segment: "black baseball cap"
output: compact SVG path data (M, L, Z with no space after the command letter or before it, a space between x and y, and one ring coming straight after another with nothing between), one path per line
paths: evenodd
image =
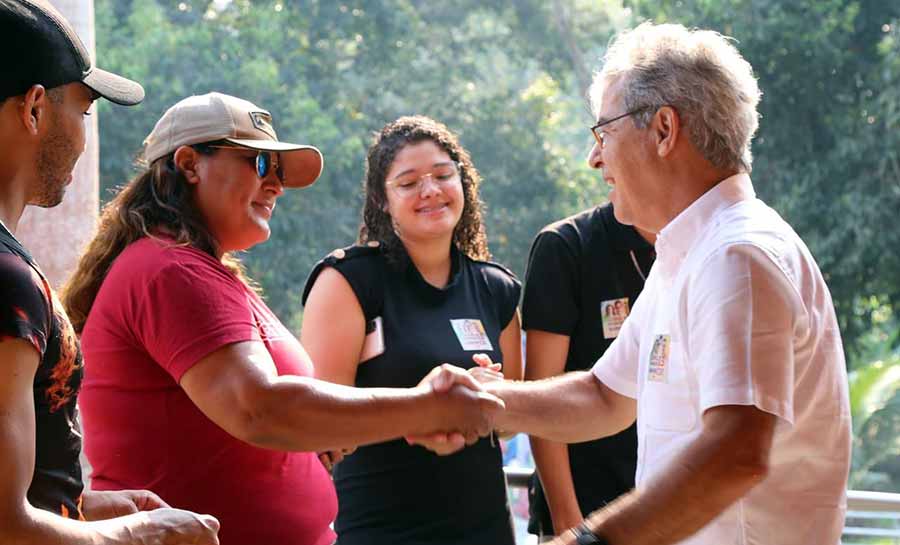
M0 100L25 93L33 85L39 84L48 89L74 82L81 82L100 96L121 105L136 105L144 99L144 91L140 84L118 75L96 68L93 64L86 48L71 26L59 12L45 0L0 0L0 48L6 57L0 78Z

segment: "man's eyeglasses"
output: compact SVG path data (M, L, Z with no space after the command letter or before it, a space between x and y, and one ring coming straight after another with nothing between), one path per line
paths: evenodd
M599 122L591 127L589 127L601 150L604 146L605 133L600 129L604 126L616 121L644 111L650 108L650 106L642 106L621 115Z
M278 153L274 152L258 150L236 146L216 145L208 145L209 148L237 150L257 151L254 158L247 157L253 160L255 167L257 176L261 179L265 179L273 170L278 178L283 184L284 176L283 167L280 163Z
M458 182L460 178L459 166L456 162L452 162L437 166L430 172L420 175L416 175L412 173L401 175L385 182L385 185L391 187L400 197L405 198L411 197L419 195L425 186L425 180L429 179L439 187L443 187Z

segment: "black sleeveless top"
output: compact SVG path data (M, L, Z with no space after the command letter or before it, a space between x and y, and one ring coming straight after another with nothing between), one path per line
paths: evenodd
M359 364L355 384L359 387L413 387L436 365L446 362L468 369L473 366L472 355L483 351L494 361L503 361L499 343L500 334L513 317L520 296L521 285L510 271L493 263L474 261L453 249L450 282L442 289L428 284L412 264L399 266L390 264L379 247L357 246L335 251L316 265L307 282L303 297L304 302L319 273L326 267L333 267L346 278L361 304L367 323L381 317L385 352ZM515 545L499 446L486 438L450 456L440 457L419 446L409 446L403 439L360 448L335 467L334 478L339 500L339 512L335 525L339 545L405 544L410 545L459 545L475 543Z

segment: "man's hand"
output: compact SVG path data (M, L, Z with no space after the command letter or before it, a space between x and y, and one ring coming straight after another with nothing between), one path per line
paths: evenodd
M104 520L127 515L142 511L148 511L160 508L170 507L169 505L152 492L145 490L124 490L120 491L85 491L83 495L82 512L87 521Z
M504 407L502 400L486 392L479 382L472 375L460 368L445 364L432 370L420 383L417 387L429 389L435 396L437 407L436 433L406 437L409 444L419 444L441 455L450 454L456 452L468 444L473 444L479 437L488 435L492 429L493 414Z

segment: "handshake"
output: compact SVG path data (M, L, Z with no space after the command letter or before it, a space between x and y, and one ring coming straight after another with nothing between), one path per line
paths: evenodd
M484 386L490 383L498 383L504 380L500 363L493 363L486 354L476 354L473 358L478 365L468 371L449 364L444 364L433 369L417 386L428 399L428 432L405 436L410 445L420 445L440 455L452 454L488 435L495 429L497 419L505 409L504 401Z

